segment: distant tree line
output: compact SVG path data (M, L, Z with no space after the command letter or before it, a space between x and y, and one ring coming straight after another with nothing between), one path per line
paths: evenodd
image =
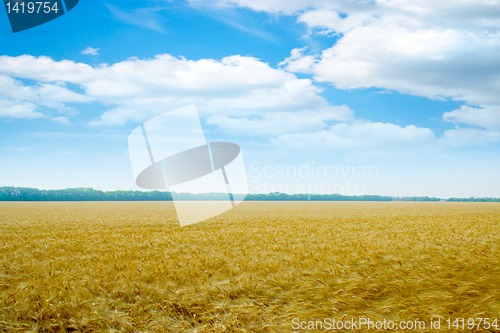
M372 195L348 196L337 194L288 194L276 192L275 193L261 194L248 194L244 201L394 201L396 198L388 196Z
M472 197L468 198L451 198L446 201L453 202L500 202L500 198L477 198Z
M421 196L413 196L409 197L396 197L395 196L394 201L442 201L444 200L435 197Z
M73 188L57 190L41 190L33 188L9 187L0 187L0 201L172 201L172 193L165 191L105 191L95 190L92 188ZM289 194L277 193L259 194L248 194L245 199L247 201L442 201L438 198L425 197L397 197L374 195L349 196L337 194ZM228 194L222 193L204 193L200 194L186 193L174 193L175 198L179 200L197 200L211 201L225 200ZM487 198L481 199L470 198L466 199L458 199L454 198L447 201L491 201L498 202L500 199L491 199Z
M7 187L0 187L0 201L172 201L171 193L158 191L145 192L139 191L109 191L105 192L91 188L73 188L57 190L42 190L31 188Z

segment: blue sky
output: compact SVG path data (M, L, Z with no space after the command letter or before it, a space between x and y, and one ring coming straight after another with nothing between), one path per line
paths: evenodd
M248 173L249 191L257 192L277 191L327 193L437 196L441 198L479 196L500 197L499 157L500 137L500 22L500 2L481 0L455 2L422 0L330 1L241 0L181 1L129 1L115 2L82 1L70 13L41 26L13 35L4 9L0 9L0 185L44 188L91 187L104 190L136 189L128 155L127 137L139 124L159 114L192 104L198 108L207 139L235 142L241 146ZM331 170L326 177L313 175L314 166ZM303 170L303 176L279 172L288 169ZM378 171L369 176L360 171L371 168Z

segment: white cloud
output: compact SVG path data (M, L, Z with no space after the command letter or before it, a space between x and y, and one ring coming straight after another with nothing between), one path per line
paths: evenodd
M120 126L125 125L128 121L141 122L144 120L144 113L138 109L123 107L119 107L107 111L98 118L91 121L89 123L90 126L98 127L99 126Z
M429 146L436 142L433 132L427 128L421 128L411 125L404 127L388 123L372 122L358 120L351 123L341 123L333 125L329 129L312 133L306 133L286 134L278 136L274 143L279 146L293 147L300 149L323 149L384 151L385 150L404 149Z
M90 47L88 47L81 52L82 54L87 55L96 55L100 54L98 52L100 48L93 48L89 46Z
M220 60L204 59L194 61L163 54L151 59L129 59L110 66L104 65L95 68L84 64L67 61L55 61L46 57L35 58L30 56L8 57L0 57L0 73L12 82L16 82L13 78L38 80L36 94L33 87L23 87L20 83L18 91L27 90L23 96L8 95L12 99L32 100L42 104L42 97L51 102L81 102L94 101L113 106L100 117L91 122L92 125L121 125L129 121L140 122L154 114L159 114L172 109L195 103L202 114L209 115L219 114L232 115L258 115L267 112L291 112L320 109L328 106L328 102L320 95L321 89L314 85L310 79L298 79L295 75L280 69L275 69L253 57L231 56ZM62 83L69 83L77 85L86 92L84 96L67 90ZM46 106L61 107L62 105L44 102ZM25 66L35 69L28 72ZM37 92L39 97L35 98Z
M340 7L336 10L314 9L306 12L297 17L298 22L304 23L311 29L318 29L320 34L344 34L356 28L364 25L373 20L373 13L369 10L361 10L358 12L352 12L347 17L345 13ZM365 4L364 8L367 9L373 6Z
M86 85L87 95L98 101L119 105L100 118L105 123L119 123L120 114L126 119L137 121L143 120L152 113L158 114L176 108L195 103L200 111L205 114L258 114L268 111L297 111L306 108L328 105L326 101L319 94L321 90L313 85L309 79L297 79L294 75L281 70L277 70L254 58L237 56L226 57L219 61L208 59L192 61L167 55L160 55L152 59L146 60L132 59L104 68L96 69L96 80ZM97 125L99 120L92 122Z
M34 112L42 108L51 108L56 109L59 113L63 113L73 115L77 113L74 108L68 106L64 103L78 103L87 102L88 98L66 88L64 83L59 82L49 83L39 82L33 85L25 85L22 82L0 72L0 117L28 119L40 118L45 117L44 113L40 111Z
M354 112L346 106L332 106L319 111L280 112L272 112L266 113L261 116L247 117L232 117L223 115L217 116L212 116L207 119L207 123L216 125L225 132L237 135L250 136L273 136L285 133L308 133L322 130L328 126L326 121L352 121Z
M0 99L0 117L9 118L16 119L14 118L23 119L29 119L27 120L33 119L46 117L43 113L35 111L38 107L34 104L25 102L17 103L7 100Z
M377 87L430 98L449 98L482 108L476 109L479 118L483 117L485 108L500 104L500 64L497 57L500 52L500 0L447 0L437 1L429 0L321 1L280 1L220 0L214 2L221 6L237 6L270 13L295 16L299 22L308 26L312 33L334 34L339 37L333 46L314 56L304 54L304 49L295 49L289 58L280 64L292 72L313 74L316 81L332 83L338 89L351 89Z
M61 117L55 117L50 119L50 120L63 125L69 125L72 123L69 121L69 117L59 116Z
M459 128L455 129L446 131L441 139L441 143L447 146L453 147L464 146L482 146L486 145L493 144L500 142L500 131L490 131L481 129L471 128Z
M394 25L359 27L348 33L331 48L324 51L318 59L311 59L311 56L298 56L296 50L284 63L287 69L292 71L313 73L316 81L333 83L338 89L349 89L377 87L400 91L400 92L432 98L446 97L476 105L500 103L500 94L497 93L500 86L500 68L495 56L500 50L500 40L483 39L473 34L449 29L443 30L434 29L414 30Z
M92 82L95 78L95 70L92 66L82 63L75 63L74 61L64 60L57 62L46 56L35 57L30 55L22 55L17 57L4 56L0 56L0 73L14 77L34 80L42 82L68 82L80 85Z
M287 58L283 61L278 64L280 66L285 66L288 71L296 73L313 73L312 69L317 61L316 57L312 55L304 55L304 53L307 49L307 47L300 48L296 48L291 51L291 56Z
M9 76L0 74L0 97L15 101L26 101L36 103L43 106L54 108L63 108L66 106L62 103L72 102L70 103L79 103L86 102L87 98L66 88L63 83L59 82L52 84L40 82L34 85L29 86Z
M46 57L21 56L17 57L0 56L0 85L4 82L2 93L6 99L1 102L6 106L0 110L0 116L31 119L45 115L36 111L39 106L57 108L58 112L66 112L66 116L49 117L52 121L70 125L68 103L97 102L110 107L102 114L88 123L92 126L121 126L129 122L142 122L155 115L194 103L207 123L228 133L250 136L264 136L275 144L282 146L310 147L314 145L336 149L371 150L375 149L390 150L424 146L453 146L467 140L458 140L462 136L468 139L470 132L449 132L444 140L435 138L432 130L411 125L404 127L388 123L370 122L355 118L354 112L347 107L330 105L320 94L322 90L309 79L299 79L295 75L280 68L275 69L255 58L239 56L230 56L220 60L204 59L195 61L164 54L150 59L133 58L111 65L92 66L68 61L55 61ZM494 138L483 141L473 141L479 144L495 142L495 133L476 132ZM415 53L428 54L428 50L420 50L416 36L412 45ZM66 88L67 84L75 84L85 93L79 94ZM303 58L303 50L296 50L289 62ZM36 80L35 85L27 86L22 83L22 79ZM460 123L458 114L446 118ZM431 38L443 44L439 36L430 34ZM26 65L34 69L27 72ZM331 75L326 70L324 75ZM339 68L341 74L345 69Z
M469 107L464 105L460 109L449 112L444 113L443 120L457 124L459 123L482 127L491 130L500 130L500 106L498 105L485 106L482 108Z
M460 29L465 28L469 29L482 28L494 29L500 27L500 23L497 18L500 14L500 2L496 0L443 0L439 1L427 0L414 1L410 0L321 0L275 0L271 1L265 0L189 0L193 6L209 3L214 6L227 7L241 7L268 13L286 15L293 15L299 17L299 22L307 23L311 27L317 27L335 30L334 24L339 20L331 14L341 14L340 18L347 18L358 15L364 15L366 19L359 22L368 22L382 18L406 24L418 25L422 27L429 26L443 26Z
M333 83L337 88L346 89L377 87L396 90L405 93L432 98L448 97L475 105L500 103L500 96L497 92L500 85L500 69L494 55L500 52L500 39L496 42L487 42L474 35L453 30L437 30L433 29L414 31L396 26L379 27L379 26L357 28L349 33L333 47L324 51L319 60L312 65L312 71L317 81Z

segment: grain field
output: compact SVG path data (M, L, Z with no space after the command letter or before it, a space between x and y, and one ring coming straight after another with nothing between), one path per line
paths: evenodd
M428 325L419 331L431 331L428 324L441 318L441 331L498 332L498 328L448 329L443 321L449 318L500 318L500 204L491 203L313 202L245 202L225 214L200 224L179 228L172 202L62 202L58 203L0 203L0 332L293 332L293 324L326 319L349 320L363 317L376 321L423 321ZM344 330L309 328L297 332L332 332ZM400 331L381 328L370 332Z

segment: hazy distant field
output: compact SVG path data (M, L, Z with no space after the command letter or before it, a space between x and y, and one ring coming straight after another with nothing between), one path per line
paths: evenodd
M220 332L291 332L293 318L303 321L367 317L373 320L423 320L457 318L500 318L500 203L416 203L386 202L380 203L246 202L226 214L203 223L183 228L178 228L172 203L154 202L80 203L0 203L0 331L21 331Z

